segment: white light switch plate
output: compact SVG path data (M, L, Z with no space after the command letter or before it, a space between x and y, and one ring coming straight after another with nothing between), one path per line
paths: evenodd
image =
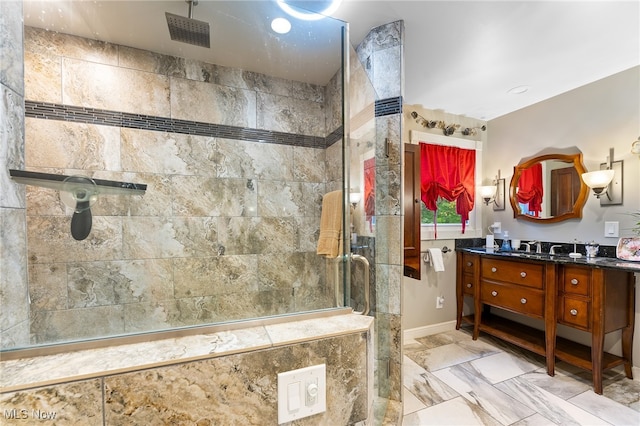
M278 374L278 424L289 422L302 418L326 411L326 364L322 364L281 373Z
M605 222L605 226L604 235L606 237L618 238L619 236L619 222L615 221L615 222L611 221L613 222Z

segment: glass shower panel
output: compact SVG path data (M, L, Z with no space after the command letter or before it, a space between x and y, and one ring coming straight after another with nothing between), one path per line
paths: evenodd
M76 242L69 233L70 212L54 189L25 186L27 202L27 263L29 287L29 324L24 327L30 347L336 308L335 287L329 282L325 258L316 254L323 194L344 188L343 155L343 22L329 18L316 21L293 20L290 34L276 34L270 27L276 2L252 1L199 2L193 18L211 23L210 49L171 40L164 12L186 15L184 1L113 2L30 1L24 3L25 129L25 170L131 182L146 182L146 194L102 198L92 208L93 226L87 239ZM22 346L6 342L5 350Z

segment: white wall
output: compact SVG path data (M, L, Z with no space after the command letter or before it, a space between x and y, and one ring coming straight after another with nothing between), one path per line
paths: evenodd
M445 272L435 272L431 266L424 263L421 264L421 280L416 280L403 276L402 289L402 327L404 331L413 329L418 333L424 333L425 329L437 324L448 324L455 320L456 313L455 292L455 251L443 255L445 267ZM411 143L410 132L413 130L443 136L442 129L428 129L417 123L410 115L413 110L428 120L444 121L448 124L458 124L462 127L476 128L487 124L485 121L446 113L442 111L426 109L419 105L410 105L406 104L403 108L403 118L402 135L404 143ZM442 248L446 246L452 250L455 246L454 240L447 239L423 240L420 245L422 253L432 247ZM477 135L464 136L457 132L453 137L457 138L482 141L486 145L487 132L479 131ZM436 297L441 295L445 297L444 307L440 310L435 307ZM430 328L429 333L438 332L440 328ZM489 210L483 207L482 212Z
M483 159L485 177L492 177L500 169L508 184L513 174L513 168L522 158L532 156L546 148L561 148L577 147L582 151L584 163L588 171L599 170L599 164L606 161L610 147L614 148L614 160L624 160L623 205L602 207L594 196L590 194L583 210L583 218L544 225L515 219L509 202L505 211L491 212L484 217L485 227L494 221L501 221L503 231L508 230L511 238L530 239L563 242L569 242L576 238L581 241L594 240L602 245L616 245L617 238L604 238L604 221L616 221L620 222L620 236L630 236L633 225L633 218L627 214L640 209L640 157L630 153L631 144L640 134L640 67L636 67L490 121L488 125L488 136Z
M576 238L582 241L594 240L603 245L616 245L617 238L604 238L604 221L616 221L620 222L620 236L629 236L634 223L628 212L640 210L640 158L630 153L631 144L640 134L640 67L633 68L490 121L486 134L481 134L484 141L483 169L485 180L490 180L500 170L508 185L513 173L513 167L523 158L530 157L547 148L564 148L577 147L582 151L584 164L588 170L599 169L599 164L606 161L610 148L614 147L614 160L624 160L624 182L623 205L602 207L591 193L584 208L582 218L547 225L515 220L508 200L504 211L484 210L484 226L499 220L513 238L563 242L569 242ZM433 278L423 270L421 282L405 278L403 284L403 330L423 327L455 320L455 299L446 300L444 309L435 311L435 298L441 290L448 295L455 287L455 279L437 276ZM474 126L480 121L465 117L458 117L411 106L426 117ZM640 368L640 291L636 292L636 325L633 354L635 369ZM403 140L408 140L408 132L412 129L422 130L409 115L411 109L404 110ZM607 340L606 348L614 352L619 351L619 334L613 333ZM584 342L585 336L569 336ZM423 241L423 249L432 243ZM640 281L640 274L636 274L636 283Z
M488 125L488 138L483 161L485 177L491 177L500 169L508 184L513 174L513 167L524 157L530 157L546 148L562 148L577 147L582 151L584 164L589 171L599 169L599 164L606 161L610 148L614 147L614 160L624 160L623 205L601 207L597 199L590 194L583 210L583 218L544 225L515 219L509 202L505 211L491 212L484 217L485 227L496 220L501 222L503 231L507 229L512 238L560 242L569 242L576 238L581 241L595 241L603 245L616 245L617 238L604 238L604 221L616 221L620 222L620 236L632 236L633 218L627 213L640 210L640 157L630 153L631 144L640 134L640 66L630 69L490 121ZM640 291L636 291L636 323L632 358L636 371L640 368ZM619 333L614 333L606 339L605 349L619 354ZM584 336L572 335L572 330L560 330L559 334L584 341ZM640 274L636 274L636 288L639 288Z

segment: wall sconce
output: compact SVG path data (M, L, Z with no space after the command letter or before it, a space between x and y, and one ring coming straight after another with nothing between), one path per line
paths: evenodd
M495 185L491 185L489 186L482 186L478 189L480 189L480 196L484 201L485 205L489 206L489 203L494 202L495 202L495 197L497 190L497 186Z
M476 135L478 130L485 131L487 127L484 125L476 127L467 127L460 129L461 126L458 124L448 124L442 121L429 120L421 116L415 111L411 112L411 117L416 120L416 122L424 127L429 129L436 128L442 129L444 135L449 136L453 135L456 131L466 136L472 135Z
M501 173L498 169L498 174L492 182L492 185L480 186L479 191L480 198L484 201L485 205L493 204L493 210L498 211L505 210L505 179L501 177Z
M361 193L357 192L350 192L349 197L350 204L351 204L354 209L355 209L358 203L360 202L361 198Z
M622 204L623 172L623 160L613 161L613 157L614 149L610 148L608 163L600 163L600 170L585 173L581 175L583 181L587 186L593 190L594 194L600 201L600 205L617 205ZM607 195L606 199L603 195Z
M631 153L634 154L639 155L640 157L640 135L637 140L633 142L632 143Z

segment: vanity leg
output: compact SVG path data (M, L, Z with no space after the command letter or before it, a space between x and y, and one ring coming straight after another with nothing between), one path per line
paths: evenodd
M474 298L474 325L472 339L477 340L479 336L479 329L482 317L483 305L480 301L480 297Z
M621 344L622 342L622 355L625 361L624 363L625 373L627 378L631 379L633 378L632 369L632 354L635 313L635 276L632 274L628 274L628 287L627 326L622 329Z
M592 327L591 364L594 392L601 395L603 392L602 384L603 372L602 358L603 359L605 331L604 325L605 321L605 311L604 302L605 286L604 273L600 270L596 270L593 274L594 279L592 285L593 285L592 302L593 310Z
M462 252L457 252L457 263L456 270L457 268L456 283L456 306L457 310L456 321L456 330L460 329L461 325L463 306L463 278L464 276L462 262L463 264L463 257Z
M602 395L603 391L602 380L603 379L602 358L604 347L604 333L596 333L594 332L592 336L592 346L591 350L593 383L594 391L596 393Z

